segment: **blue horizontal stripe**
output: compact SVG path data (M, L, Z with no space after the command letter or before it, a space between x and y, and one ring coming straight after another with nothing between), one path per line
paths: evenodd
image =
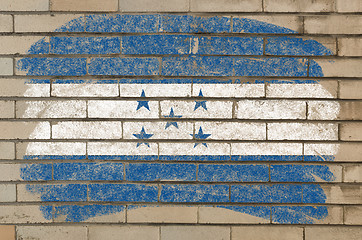
M335 180L334 176L327 165L271 165L270 169L271 181L274 182L317 182L319 178L327 182L331 182Z
M121 52L120 45L120 37L50 37L50 43L51 53L56 54L113 54Z
M48 202L55 202L76 201L87 201L87 185L83 184L69 184L37 185L33 185L29 184L25 186L28 192L35 194L40 194L41 201Z
M328 216L328 208L325 206L279 206L275 207L272 207L272 223L293 224L311 224L315 223L315 220L322 220Z
M226 155L198 155L200 156L194 155L160 155L158 160L175 161L173 160L178 161L223 161L230 160L230 156Z
M272 24L252 19L237 17L233 17L233 32L240 33L262 33L283 34L296 34L297 32L287 28L282 27Z
M26 181L39 181L52 180L52 164L23 164L21 165L20 174L21 178Z
M302 161L303 159L303 155L232 155L231 158L232 161Z
M155 155L90 155L89 154L88 159L93 160L157 160L159 156Z

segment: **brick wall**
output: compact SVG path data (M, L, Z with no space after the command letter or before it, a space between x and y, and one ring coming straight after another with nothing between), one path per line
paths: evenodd
M362 240L362 67L362 0L184 0L0 0L0 240L25 239L90 239L191 239L289 239L307 240L338 239Z

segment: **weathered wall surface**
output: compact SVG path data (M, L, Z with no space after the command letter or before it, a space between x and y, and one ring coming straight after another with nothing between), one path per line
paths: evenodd
M28 0L0 0L0 240L41 239L107 240L120 239L204 239L301 240L362 239L362 1L357 0Z

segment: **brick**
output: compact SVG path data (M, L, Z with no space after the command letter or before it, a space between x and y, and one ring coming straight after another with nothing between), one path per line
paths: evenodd
M4 224L8 223L13 224L17 223L18 224L25 223L29 224L30 223L50 223L51 221L51 217L47 216L47 218L44 217L39 205L4 205L0 206L0 211L1 223L5 223ZM48 209L49 211L52 207L50 206L42 206Z
M344 182L362 182L362 166L358 165L345 165L344 168Z
M173 108L175 115L181 115L185 118L224 118L222 119L228 118L232 118L232 107L233 103L230 101L209 101L203 102L201 97L199 102L198 100L192 101L160 101L161 109L161 116L169 115L171 107Z
M270 165L270 181L273 182L342 182L342 166L330 165L331 166L325 165Z
M159 143L159 148L160 160L197 160L195 161L202 160L206 160L210 161L215 160L226 160L230 159L228 155L229 155L230 151L230 145L226 143L207 143L206 146L201 143L194 144L196 143ZM179 159L174 156L176 155L181 155Z
M334 10L334 0L309 0L301 2L296 0L284 0L280 1L274 0L266 0L264 3L264 11L267 12L333 12Z
M341 56L362 56L362 39L360 38L339 38L338 41L338 55ZM362 10L362 6L361 4L361 8Z
M268 128L267 132L269 140L315 140L319 141L324 140L338 140L338 124L306 123L268 123L267 128Z
M306 119L306 103L303 101L274 100L244 100L238 102L237 107L237 118L240 119Z
M92 100L88 102L88 117L93 118L159 118L159 109L158 102L154 101L141 101L143 100L135 101L114 101L108 100L110 101L98 100ZM142 103L146 104L142 106ZM146 105L147 105L149 109L147 109Z
M50 159L57 158L64 159L63 155L81 156L86 155L86 143L79 143L75 142L73 143L69 142L65 143L59 142L32 142L30 143L18 143L16 147L17 147L17 159L23 159L24 157L35 158L35 159L42 156L51 156Z
M119 6L121 11L124 12L185 12L189 11L189 1L185 0L161 0L163 1L155 0L119 0Z
M3 175L0 179L2 181L23 181L21 180L30 181L37 181L52 180L52 165L50 164L1 164Z
M14 96L23 97L21 96L30 97L49 97L50 95L50 80L48 84L46 81L43 83L33 83L33 81L28 79L19 79L3 78L5 79L0 79L0 86L1 84L0 92L0 96L7 97L16 97Z
M342 99L362 99L362 82L358 81L348 80L344 80L339 82L339 97Z
M362 202L362 187L358 185L330 185L332 186L326 185L320 185L320 187L324 192L326 196L325 203L340 204L345 204L343 205L352 204L361 204ZM305 189L303 189L306 194L309 192ZM306 198L305 201L309 201Z
M147 163L141 164L127 164L125 171L126 176L126 180L131 181L196 181L196 165L192 164L155 164Z
M343 123L341 124L340 125L340 140L345 141L362 141L362 124L360 123Z
M207 239L211 240L222 239L230 239L230 228L225 226L226 227L214 226L161 226L161 240L178 240L185 239L192 240Z
M114 15L86 15L86 32L117 32L140 33L154 33L158 32L159 26L159 16L154 14L148 15L125 15L118 14Z
M270 142L266 143L231 143L231 154L233 160L247 160L245 161L254 160L262 160L266 161L279 160L283 160L288 159L288 155L296 156L297 155L302 155L303 149L303 145L299 143L273 143Z
M16 75L49 76L82 76L87 74L86 58L17 58L16 61Z
M193 124L188 122L178 122L171 120L167 122L124 122L123 125L124 135L124 139L136 139L136 135L135 137L134 134L139 134L143 127L147 133L152 134L151 139L192 139L193 129Z
M263 39L258 37L201 37L197 38L193 37L191 40L191 46L190 53L194 54L211 55L263 55Z
M91 204L89 205L66 205L54 206L54 222L72 222L72 223L76 222L99 223L124 223L125 219L126 207L123 205L99 205Z
M83 184L33 184L21 185L17 184L17 190L18 202L33 202L37 201L42 202L64 202L77 201L83 202L87 200L87 185Z
M13 59L11 58L0 58L0 75L4 75L6 76L13 75Z
M360 22L362 21L362 16L344 15L334 15L332 16L306 16L304 23L304 29L305 33L312 34L361 34L362 30L360 26Z
M11 142L0 142L0 159L14 159L15 157L15 144Z
M159 55L172 54L191 54L190 43L190 36L165 35L144 35L142 36L126 36L122 37L122 54L155 54Z
M314 159L326 161L347 162L357 162L361 161L361 144L355 143L342 143L338 144L304 144L304 155L314 155ZM325 156L331 156L332 154L332 159L327 160ZM319 157L322 156L323 158Z
M294 34L303 32L302 22L302 18L297 16L277 15L272 16L248 16L247 18L241 17L233 17L233 32L240 33L262 33L283 34Z
M337 81L333 81L326 80L328 81L323 81L312 83L301 83L290 81L292 82L270 83L266 83L266 97L273 98L337 98L337 88L338 84Z
M118 11L118 0L107 0L100 2L96 0L79 0L75 2L71 0L50 0L50 10L53 11L93 11L107 12Z
M88 156L91 157L102 159L121 159L125 160L130 159L126 156L140 155L140 158L150 159L149 160L156 158L157 159L158 152L158 148L157 143L141 144L137 149L137 143L128 142L116 143L98 142L100 143L94 142L96 143L88 143L87 152L88 150Z
M198 170L198 181L207 182L269 182L269 167L266 165L227 165L205 164L200 164Z
M203 202L229 202L229 186L225 185L197 185L186 184L182 185L162 185L160 199L161 202L166 202L170 203L181 202L187 203L188 202L198 202L202 203Z
M53 163L53 176L54 180L78 180L82 181L95 180L107 180L111 181L122 180L124 179L123 173L124 167L122 163Z
M229 57L202 56L202 57L191 56L193 57L164 57L162 60L162 75L169 76L233 76L233 58Z
M50 37L50 53L59 54L115 54L121 52L120 45L120 41L121 41L119 37Z
M231 17L227 16L202 16L180 15L173 15L162 15L160 18L159 32L180 33L226 33L231 32Z
M230 97L230 98L235 97L246 98L244 97L253 98L260 98L265 96L265 85L262 83L258 84L240 83L235 83L235 84L230 81L223 82L221 81L212 81L209 83L203 80L197 81L197 79L193 80L192 96L199 96L201 90L203 97L221 97L225 98Z
M358 0L336 0L336 8L337 12L349 12L353 13L362 12L362 3Z
M204 133L211 134L207 139L224 140L266 140L266 125L263 123L251 123L229 122L195 122L195 133L197 134L201 126Z
M241 57L239 58L235 58L235 62L234 66L235 76L291 76L295 77L300 76L307 76L308 69L307 68L307 61L306 59L282 57L278 58L245 58Z
M262 2L259 0L244 0L230 1L226 0L220 1L214 0L210 1L204 0L191 0L190 4L190 8L191 12L261 12L262 10Z
M13 17L10 15L0 15L0 32L13 32Z
M236 203L301 203L303 194L301 185L284 184L264 185L256 185L248 184L246 185L231 185L230 188L231 195L230 197L230 201Z
M14 113L14 109L15 103L14 101L0 101L0 118L13 118L15 117Z
M15 226L9 225L0 225L0 229L1 239L4 240L15 240L16 235L15 230Z
M336 226L330 227L324 226L322 227L306 227L305 230L305 239L308 240L337 240L346 238L347 239L352 240L356 240L361 239L362 235L362 232L360 227L352 227Z
M349 101L347 102L341 102L340 105L340 110L338 119L345 120L362 120L362 111L360 111L360 110L362 106L362 102L354 101Z
M90 184L88 188L89 188L88 193L89 201L110 201L115 202L113 201L126 202L157 202L158 196L158 190L157 186L152 185L134 184ZM104 194L105 191L108 194Z
M285 37L273 37L271 38L267 38L266 41L265 51L266 55L280 55L303 56L321 56L336 55L336 40L332 38L307 38Z
M350 225L360 225L362 224L362 220L360 216L361 216L362 212L362 207L360 206L347 206L343 209L345 209L345 218L344 223Z
M15 202L16 200L16 185L14 184L1 184L0 187L0 202Z
M247 240L303 240L303 228L299 227L272 226L240 226L231 228L232 234L232 240L236 240L240 239Z
M50 239L57 240L68 239L72 239L87 240L87 226L18 226L17 229L17 235L18 239L36 239L43 240Z
M99 84L91 82L78 82L72 81L68 82L67 80L63 81L62 80L58 80L52 83L51 90L51 95L57 97L115 97L119 96L118 85L113 83L107 84Z
M3 54L29 54L27 53L36 54L45 54L49 53L49 39L48 37L26 36L1 36L0 39L0 53Z
M207 206L199 207L199 223L214 224L228 224L232 223L239 224L257 224L270 223L270 207L258 206L219 206L215 207ZM248 215L251 213L258 213L258 216Z
M318 64L320 69L323 69L323 72L320 72L318 69L310 68L309 76L319 77L362 77L362 71L360 67L359 67L362 63L362 59L337 59L333 60L323 59L317 59L319 60L314 60L316 64ZM340 70L343 69L343 71Z
M60 15L56 14L54 15L15 15L14 20L15 32L51 32L55 31L76 32L84 32L84 19L79 15ZM76 21L72 23L74 24L69 23L69 22L77 18L80 19Z
M272 223L283 224L343 224L343 208L338 206L337 207L329 206L309 206L303 205L305 206L280 206L272 207ZM297 214L302 214L305 215L301 217Z
M86 101L70 100L68 101L18 101L16 105L16 116L19 118L86 118Z
M140 239L159 240L159 227L155 226L143 226L145 225L139 226L135 225L129 226L109 226L93 225L89 227L89 240L102 240L106 237L107 240L117 240L121 238L124 239Z
M122 126L120 122L109 122L111 121L103 122L81 122L71 121L69 122L58 122L52 124L52 138L55 139L122 139Z
M49 9L49 0L32 0L24 2L25 1L17 0L3 0L0 4L0 9L3 11L48 11Z
M308 108L308 114L307 119L316 120L333 120L337 119L340 113L341 106L340 106L339 102L333 101L309 101L307 102Z
M130 205L127 210L127 223L193 223L197 223L197 215L198 207L188 206L159 206L161 205L155 206L144 206Z
M90 75L125 75L129 76L150 75L159 75L159 61L155 58L91 58L88 67L88 71Z
M50 123L48 122L0 122L0 129L2 129L2 132L0 134L0 139L50 139Z

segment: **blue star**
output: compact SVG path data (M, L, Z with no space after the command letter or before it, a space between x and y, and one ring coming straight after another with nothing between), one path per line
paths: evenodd
M199 129L199 132L196 134L189 134L194 137L196 138L194 139L203 140L209 137L210 136L212 135L210 134L204 134L201 126ZM195 143L194 148L199 144L200 143ZM207 144L205 143L201 143L206 147L207 147Z
M172 109L171 107L170 114L168 115L164 115L165 118L180 118L183 116L179 115L174 115L173 107ZM174 126L178 129L178 125L177 122L167 122L166 125L165 129L169 128L168 127L173 125Z
M145 131L144 127L142 127L142 129L140 133L141 134L132 134L138 139L147 139L151 138L154 134L147 134ZM138 144L137 142L137 147L138 147L142 144L144 144L149 147L150 147L149 144L150 143L143 142L139 142Z
M207 110L206 103L206 101L195 101L196 104L195 105L194 111L198 109L200 107L205 108L203 109ZM203 97L203 93L202 92L200 88L199 97Z
M150 102L148 101L137 101L138 103L137 109L135 110L138 110L142 107L144 107L148 110L150 111L148 103ZM140 97L146 97L144 90L143 89Z

